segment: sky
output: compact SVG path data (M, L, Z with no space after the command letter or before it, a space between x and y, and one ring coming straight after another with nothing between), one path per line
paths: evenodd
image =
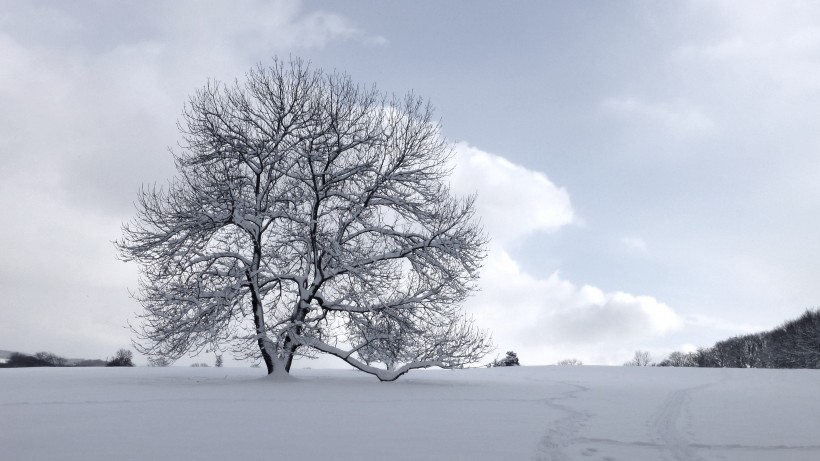
M0 2L0 350L49 351L68 357L109 357L132 340L128 324L141 308L128 294L137 287L138 268L117 260L113 241L119 238L121 224L134 216L134 201L141 184L162 184L175 174L170 150L179 140L176 123L189 96L210 79L232 82L256 64L297 55L324 70L346 72L357 82L400 95L411 91L430 100L454 151L451 185L458 194L478 193L477 209L491 240L478 291L463 307L480 325L491 330L499 355L514 349L524 364L548 364L571 357L589 364L621 364L639 348L659 359L673 350L692 350L735 335L769 329L820 304L820 128L820 4L810 1L740 1L500 2L266 1Z

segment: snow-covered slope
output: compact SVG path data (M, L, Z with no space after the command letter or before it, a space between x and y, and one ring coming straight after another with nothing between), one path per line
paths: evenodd
M394 383L382 383L358 372L343 370L298 370L293 378L283 382L260 377L261 369L215 368L0 369L0 460L183 460L265 459L278 460L672 460L815 461L820 459L820 372L805 370L688 369L584 366L580 367L531 367L415 372Z

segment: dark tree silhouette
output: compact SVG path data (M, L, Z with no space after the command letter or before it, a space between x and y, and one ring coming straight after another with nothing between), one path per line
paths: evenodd
M508 351L504 358L494 360L490 365L492 367L497 367L518 366L520 365L519 360L517 354L513 351Z
M797 319L789 321L771 331L733 337L716 343L713 347L699 349L693 358L698 367L767 368L820 368L820 310L809 309Z
M133 353L129 350L125 349L121 349L116 352L115 357L108 362L105 366L112 367L133 367L134 365L132 360L133 358Z

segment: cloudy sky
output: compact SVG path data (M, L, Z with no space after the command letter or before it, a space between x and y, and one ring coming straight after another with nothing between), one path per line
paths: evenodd
M548 364L570 356L594 364L620 364L641 348L658 357L673 350L708 345L732 335L770 328L820 303L820 4L812 1L528 2L417 2L136 1L0 2L0 349L33 352L46 350L70 357L105 357L130 343L127 323L140 308L127 293L136 286L137 268L116 260L112 241L119 237L121 223L130 218L139 185L165 182L175 171L167 148L177 142L176 122L189 95L209 79L234 80L256 63L291 55L311 60L315 67L345 71L360 83L375 83L388 94L412 91L431 100L456 153L452 186L461 193L479 192L479 213L493 240L480 283L482 290L465 306L481 324L493 330L499 353L515 349L525 364Z

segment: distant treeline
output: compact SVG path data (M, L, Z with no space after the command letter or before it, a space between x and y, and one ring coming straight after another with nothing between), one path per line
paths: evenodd
M790 321L770 331L733 337L719 342L713 346L690 353L675 352L667 359L660 362L658 366L722 367L735 368L806 368L815 369L820 368L820 309L809 309L798 319Z
M114 358L110 360L70 360L48 352L40 352L33 355L29 355L16 352L12 353L5 363L0 363L0 368L44 367L94 367L117 366L134 366L131 362L131 351L120 350ZM122 358L123 352L127 353L127 359Z

